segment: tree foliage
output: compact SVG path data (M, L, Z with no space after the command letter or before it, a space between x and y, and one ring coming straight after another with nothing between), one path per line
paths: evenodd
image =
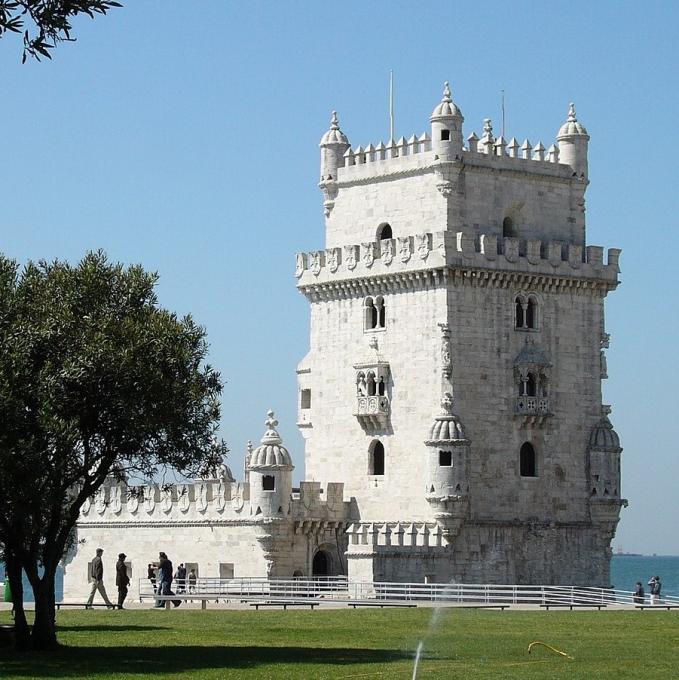
M23 33L23 63L29 56L40 61L41 56L51 59L50 50L54 49L58 43L76 41L72 34L72 20L83 13L93 19L96 14L105 15L110 9L123 6L115 0L0 0L0 39L7 33ZM30 30L25 27L27 18L32 27Z
M106 479L153 478L169 467L187 476L197 476L218 466L227 450L214 439L220 413L218 397L222 387L218 373L205 364L207 345L204 330L189 317L181 319L159 307L154 290L158 277L136 265L128 268L110 263L102 252L88 254L76 267L63 262L28 264L21 272L15 263L0 256L0 533L13 593L19 593L21 569L25 570L35 596L37 610L31 638L35 647L54 645L54 575L72 536L82 503L96 492ZM17 631L25 643L28 633L23 611L17 611Z

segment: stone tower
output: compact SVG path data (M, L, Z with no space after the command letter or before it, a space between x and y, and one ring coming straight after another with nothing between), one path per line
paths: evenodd
M512 583L563 583L609 586L610 545L622 505L619 475L620 445L601 400L601 379L605 377L604 298L618 286L618 251L585 244L585 199L589 134L577 120L573 104L553 146L494 136L491 120L485 120L481 139L473 132L463 144L463 116L446 83L442 99L430 117L431 133L352 149L334 112L331 127L321 140L321 187L324 197L326 249L297 255L295 275L311 309L310 351L298 367L300 428L305 438L307 478L321 483L341 478L353 507L347 553L350 578L369 580Z

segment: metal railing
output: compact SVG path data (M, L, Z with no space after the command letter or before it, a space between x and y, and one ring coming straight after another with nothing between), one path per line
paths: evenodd
M634 592L607 588L543 585L452 584L432 583L348 582L345 576L307 579L268 579L263 577L221 578L197 578L195 583L174 581L171 587L175 593L226 601L318 599L328 601L371 601L427 603L444 606L467 605L529 605L547 607L603 607L628 606L642 603L634 601ZM149 579L139 579L139 598L150 599L155 594ZM679 606L679 596L662 596L661 604ZM642 604L651 605L648 596Z

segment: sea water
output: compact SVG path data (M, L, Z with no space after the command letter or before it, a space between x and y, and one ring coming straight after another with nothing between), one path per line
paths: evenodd
M679 556L614 555L611 564L611 585L620 590L633 591L636 581L641 581L648 594L647 583L651 576L659 575L662 583L662 594L668 595L679 596ZM61 601L63 594L63 572L59 568L56 578L56 599ZM32 601L32 592L29 585L26 581L24 585L26 601ZM0 563L0 580L4 580L4 568ZM114 565L110 565L110 569L114 569ZM89 594L84 592L83 598Z

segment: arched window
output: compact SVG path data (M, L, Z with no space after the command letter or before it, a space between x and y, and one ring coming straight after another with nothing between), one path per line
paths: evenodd
M537 396L537 383L535 373L529 372L527 377L526 384L526 396L533 397Z
M373 299L371 297L367 297L364 302L364 326L365 330L371 330L377 327L378 319L378 311L375 306Z
M370 453L369 472L371 475L382 476L385 474L385 453L383 444L379 441L375 441L371 446Z
M362 396L368 396L368 391L365 374L363 372L359 372L357 376L357 396L361 397Z
M393 238L392 229L389 223L383 223L378 227L377 236L377 240L384 240Z
M386 328L385 308L384 299L380 296L375 299L375 306L378 312L377 317L377 327L382 328Z
M375 298L366 297L364 301L364 330L371 330L382 329L386 327L386 315L384 299L381 295Z
M525 319L525 327L531 329L535 329L537 326L537 300L532 296L528 298L526 310Z
M275 479L273 475L264 475L262 478L262 489L266 491L275 491Z
M503 237L515 237L516 233L514 227L513 220L509 217L505 217L502 224L503 232Z
M515 300L515 328L524 328L524 301L522 297L518 296Z
M522 446L520 450L520 475L523 477L537 477L536 455L534 447L530 443L526 442Z
M377 387L375 375L372 371L368 371L366 382L367 384L367 396L375 396Z
M379 382L377 386L377 394L380 396L384 396L386 392L386 388L385 384L384 379L383 377L380 377Z
M527 299L522 295L518 295L515 299L515 328L524 330L529 329L535 330L538 326L538 303L537 299L534 295L530 295Z

